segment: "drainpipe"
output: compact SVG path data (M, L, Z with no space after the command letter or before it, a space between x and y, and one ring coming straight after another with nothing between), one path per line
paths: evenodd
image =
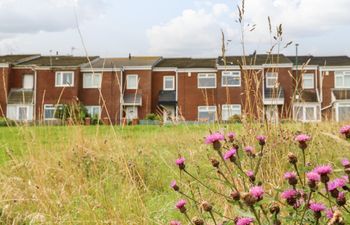
M123 73L124 69L123 67L124 66L120 67L120 87L119 89L120 93L119 108L120 124L121 125L122 125L123 107Z
M37 71L34 67L30 69L32 69L33 72L34 70L34 79L33 94L33 105L34 103L33 110L33 121L36 121L36 97L37 93L36 95L37 87Z
M178 71L177 67L175 71L176 73L176 79L175 77L176 83L176 88L175 86L176 91L175 89L176 95L176 107L175 111L176 121L178 121Z

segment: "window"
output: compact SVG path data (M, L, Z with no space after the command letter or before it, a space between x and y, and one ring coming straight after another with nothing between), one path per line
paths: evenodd
M350 103L338 103L336 107L336 114L337 112L336 118L338 122L346 121L350 121Z
M203 73L199 73L198 76L198 88L216 88L216 74L214 73L209 73L207 74Z
M27 120L28 118L28 107L26 106L19 106L18 109L18 120L23 121Z
M350 88L350 71L336 71L335 74L335 88Z
M59 108L60 107L62 106L60 105L58 105L56 106L52 104L47 104L45 105L44 106L44 120L52 120L56 119L56 112Z
M98 73L84 73L83 76L83 88L101 88L101 82L102 74Z
M127 75L127 80L126 78L127 84L127 89L138 89L138 75Z
M313 89L314 87L314 74L310 73L305 73L307 74L303 74L303 81L302 86L303 84L303 89Z
M266 75L266 88L272 88L276 87L278 79L278 73L276 72L267 72Z
M174 76L164 76L163 79L163 90L175 90L175 81Z
M230 105L222 105L222 120L227 121L225 120L229 120L232 116L237 115L241 115L241 105L237 104L232 104Z
M318 104L304 104L302 105L295 105L293 108L293 116L294 120L305 122L320 121L320 105Z
M99 106L85 106L90 117L95 117L96 115L99 119L100 118L101 112L101 107Z
M222 74L222 86L225 87L239 87L241 84L241 80L240 71L223 71Z
M198 120L201 121L205 121L212 122L216 120L216 106L199 106L198 109Z
M64 71L66 72L56 72L55 82L55 86L58 87L65 87L74 86L74 72L70 72Z

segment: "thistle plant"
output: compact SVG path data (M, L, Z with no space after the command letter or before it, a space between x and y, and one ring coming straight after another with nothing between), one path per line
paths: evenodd
M178 193L180 199L176 204L177 210L184 215L184 220L189 224L197 225L206 224L224 225L233 224L237 225L268 224L274 225L285 224L316 224L343 225L349 217L350 212L347 197L350 191L349 179L350 173L350 162L346 157L341 162L325 163L312 168L306 161L308 150L312 137L306 134L299 134L290 141L295 143L285 161L289 168L283 176L284 183L282 187L268 188L269 178L264 176L261 165L268 150L269 140L273 140L263 135L257 135L255 145L244 145L247 141L241 140L237 134L232 132L227 134L216 132L207 136L203 142L209 146L208 168L216 172L215 184L197 176L202 166L197 167L192 165L181 156L175 161L179 171L181 179L185 181L180 183L174 180L170 185L173 190ZM346 139L350 140L350 126L346 126L340 129L340 134L344 135ZM229 209L223 208L217 203L223 201L231 207ZM173 220L170 224L178 225L182 222ZM297 152L295 148L300 148L301 154ZM302 160L298 160L298 155L302 155Z

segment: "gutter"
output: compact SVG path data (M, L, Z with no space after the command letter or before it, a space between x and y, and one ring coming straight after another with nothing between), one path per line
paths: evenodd
M176 92L176 102L175 117L177 122L178 120L178 71L177 67L175 71L176 73L176 78L175 76L176 82L176 88L175 86L176 90L175 90Z
M37 71L34 66L33 68L32 66L31 70L34 71L34 79L33 94L33 102L34 106L33 111L33 121L35 121L37 119L36 114L37 110L36 106L37 86Z
M122 121L123 109L123 74L124 68L125 67L121 66L120 71L120 86L119 90L120 94L119 105L119 118L120 116L119 120L121 126L122 125Z

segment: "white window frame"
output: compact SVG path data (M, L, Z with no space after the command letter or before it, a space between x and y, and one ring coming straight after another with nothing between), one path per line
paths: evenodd
M102 80L102 74L100 73L84 73L83 76L83 88L86 89L97 88L101 88ZM85 81L87 78L87 76L91 76L92 81L91 82L92 85L90 86L87 85ZM99 77L99 84L94 84L95 77Z
M339 108L344 107L350 107L350 102L337 102L335 105L335 114L336 114L335 116L336 122L340 122L339 119Z
M241 114L241 105L239 104L226 104L222 105L222 107L221 116L223 121L226 121L231 117L235 115L236 115L240 116ZM238 109L234 109L234 107L238 107L239 109L239 114L233 114L231 113L230 115L230 111L232 112ZM228 110L228 117L226 118L223 117L224 113L224 110Z
M350 76L350 71L335 71L334 83L334 87L337 88L342 89L342 88L346 89L345 88L349 89L350 87L350 86L345 86L345 76ZM337 82L337 78L341 78L342 82L343 83L339 84Z
M15 108L17 108L17 120L19 121L28 121L29 115L29 106L19 105ZM22 120L20 120L19 116L20 114L19 115L20 108L25 108L26 110L26 119Z
M100 120L101 116L101 106L97 105L92 105L90 106L85 106L85 107L87 110L91 118L91 116L93 116L91 112L95 111L94 110L94 108L98 108L99 114L98 112L98 117Z
M214 88L213 89L217 87L216 73L198 73L197 76L197 87L200 89L210 89ZM213 86L200 86L200 84L199 80L202 78L206 79L208 78L212 78L210 77L214 77L215 83L215 85Z
M54 117L53 118L46 118L45 113L46 108L51 107L49 108L54 108L54 115L55 117L55 114L58 108L62 106L63 105L58 104L60 105L48 104L44 104L44 109L43 113L44 119L45 121L56 120L58 119Z
M55 74L55 86L58 87L73 87L74 85L74 71L57 71ZM63 84L63 74L71 74L72 78L72 84ZM60 81L58 78L59 75L61 75L60 77Z
M304 73L302 76L302 85L303 89L314 89L315 85L314 80L314 73ZM312 86L305 86L305 85L304 81L307 80L311 80L312 82ZM306 77L306 76L310 76L311 77Z
M265 76L266 88L273 88L277 87L278 79L278 73L276 72L267 72ZM269 82L267 81L272 79L275 80L275 84L273 85L268 85Z
M217 119L217 107L215 106L198 106L198 111L197 118L199 122L201 120L199 116L200 112L214 112L215 117L214 120L215 122ZM209 120L208 122L210 122Z
M241 85L241 72L239 71L222 71L221 83L222 87L240 87ZM236 79L238 78L239 84L224 84L224 77L232 77Z
M164 76L163 79L163 90L166 90L171 91L175 90L175 77L173 76ZM167 79L171 79L172 85L172 87L170 88L166 88L166 81Z
M303 122L317 122L321 121L321 106L322 105L318 104L302 103L300 104L294 104L293 107L293 120ZM314 119L310 120L307 119L306 114L306 108L313 108L314 110ZM296 111L295 113L296 107L302 107L303 109L303 111L302 120L298 120L298 118L296 118ZM316 109L318 108L319 110Z
M136 74L130 74L126 76L126 85L127 89L132 90L137 90L138 88L139 82L138 75ZM134 77L136 80L136 86L130 86L130 84L129 79Z

